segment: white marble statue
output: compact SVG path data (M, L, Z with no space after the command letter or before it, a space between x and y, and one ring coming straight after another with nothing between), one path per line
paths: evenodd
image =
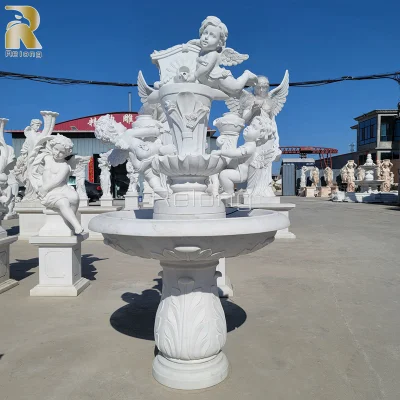
M111 165L115 166L124 163L128 157L136 173L143 173L145 179L152 189L161 197L166 197L169 191L162 186L159 174L157 175L151 167L152 162L156 155L160 155L173 154L176 150L174 145L163 145L159 138L160 132L160 125L158 121L153 120L151 116L147 115L140 115L133 124L131 129L126 129L122 124L118 123L108 114L99 118L96 123L95 134L97 138L106 142L110 142L114 144L116 148L110 153L109 160Z
M79 197L76 191L72 186L68 185L68 181L71 174L71 167L65 158L72 154L73 142L68 138L59 134L55 136L44 137L37 143L30 153L28 163L27 176L38 198L43 206L60 214L64 219L72 228L76 234L81 234L83 229L76 215L79 204Z
M331 168L330 167L326 167L324 170L324 176L326 184L327 187L331 187L333 184L333 172Z
M100 154L100 156L98 160L100 171L101 169L100 178L100 184L103 193L101 199L108 199L112 198L111 189L111 174L110 172L111 164L109 160L109 157L111 153L111 150L107 152Z
M312 182L312 186L317 187L318 187L320 179L319 170L315 165L311 170L310 168L310 178Z
M361 166L357 166L359 167L356 170L356 176L357 180L362 181L365 179L366 175L365 169Z
M256 153L256 143L261 137L268 133L268 127L264 120L260 117L254 117L250 125L245 128L243 132L243 136L245 140L245 144L235 149L215 150L210 154L226 156L230 158L230 168L223 170L219 175L220 183L224 190L222 196L231 195L234 193L234 184L244 182L247 180L250 165L254 160Z
M72 170L72 175L75 176L76 182L76 190L78 194L80 200L88 200L85 184L86 176L86 169L91 159L91 156L83 156L75 155L68 161L71 166Z
M194 74L189 73L188 82L193 82L197 81L207 86L221 90L231 96L239 94L243 90L245 86L250 86L257 83L257 76L248 70L245 70L241 76L235 79L230 71L220 66L230 66L237 65L248 59L248 55L239 53L232 49L226 47L228 35L228 30L225 24L218 18L214 16L208 16L202 23L199 31L200 39L195 39L188 42L200 47L199 53Z
M305 188L307 185L307 179L306 174L309 169L307 166L303 166L301 170L300 188Z
M34 201L38 199L37 195L30 182L27 178L29 163L31 159L30 155L34 151L35 147L40 140L51 135L53 131L56 119L59 114L57 112L47 111L41 111L44 121L44 126L43 131L39 131L42 124L42 121L38 119L32 119L30 125L24 129L24 134L26 139L22 147L20 155L17 160L16 165L14 169L15 175L20 184L25 186L25 193L23 201Z
M4 128L9 119L0 118L0 203L3 209L1 218L9 219L15 216L14 208L15 204L15 198L18 191L18 186L15 194L15 185L13 185L11 176L11 185L10 182L11 169L15 166L15 160L14 149L10 146L6 144L4 137Z
M281 152L279 146L279 136L275 118L282 109L286 101L289 88L289 74L287 70L280 86L269 92L269 81L267 77L263 76L258 76L258 81L254 88L252 93L246 90L241 91L240 98L231 98L225 102L231 112L244 119L246 123L250 123L255 116L261 116L264 120L268 127L268 133L263 140L259 140L257 144L256 156L249 169L247 189L247 194L253 197L267 198L275 196L273 189L272 170L272 162L280 160Z
M130 160L127 160L126 167L127 172L127 176L129 180L129 183L128 192L137 194L138 192L137 188L138 190L139 173L134 171L135 170Z

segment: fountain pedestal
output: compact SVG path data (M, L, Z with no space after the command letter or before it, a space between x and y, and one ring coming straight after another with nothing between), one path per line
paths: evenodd
M204 261L190 261L191 256L197 253L198 248L192 247L182 247L175 253L178 257L187 258L187 261L161 262L163 283L162 298L157 312L154 331L156 344L159 352L153 363L153 377L162 384L175 389L201 389L215 385L225 379L228 374L229 366L228 360L221 350L226 341L227 331L225 316L218 296L217 279L219 275L216 271L217 260L208 261L206 256Z

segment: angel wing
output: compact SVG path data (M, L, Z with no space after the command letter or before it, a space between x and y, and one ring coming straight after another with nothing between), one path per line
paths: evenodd
M246 90L242 90L242 91L239 97L232 97L225 101L226 106L228 107L229 111L241 117L243 116L243 113L246 109L251 108L254 102L254 95Z
M142 103L144 104L148 102L148 98L154 91L155 90L148 86L145 80L141 70L140 70L138 74L137 85L138 83L138 93Z
M4 137L4 128L9 119L1 118L0 119L0 173L7 173L6 168L13 162L15 158L14 149L10 146L6 144Z
M237 52L233 49L228 47L223 49L219 57L219 64L225 66L234 66L239 64L248 59L250 57L246 54L241 54Z
M285 104L289 89L289 74L287 69L284 76L284 77L280 85L274 89L269 92L269 97L271 101L271 110L270 112L272 115L274 117L279 114Z

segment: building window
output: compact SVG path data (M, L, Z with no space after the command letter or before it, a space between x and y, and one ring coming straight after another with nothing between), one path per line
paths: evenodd
M400 119L397 119L395 125L395 129L394 136L393 140L396 141L400 141Z
M358 126L358 145L363 145L371 143L376 143L377 131L377 118L375 117L368 120L360 122Z
M380 154L380 158L381 160L388 159L392 159L392 153L390 152L384 152L386 153L382 153Z
M380 142L381 141L392 141L393 139L394 118L392 117L381 117Z

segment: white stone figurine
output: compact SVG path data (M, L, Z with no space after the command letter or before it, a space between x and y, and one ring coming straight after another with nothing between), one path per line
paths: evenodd
M34 201L38 199L37 195L28 178L29 162L33 160L30 156L33 151L40 140L51 135L53 131L56 119L59 114L57 112L47 111L41 111L44 121L44 126L43 131L39 131L42 124L42 121L38 119L32 119L30 125L24 129L24 134L26 139L22 147L20 156L18 157L16 165L14 169L16 178L21 184L25 186L25 193L23 201Z
M111 190L111 174L110 172L111 164L109 160L109 157L111 153L111 149L110 151L100 154L100 156L98 160L100 171L101 169L100 179L100 183L102 190L103 193L101 199L112 199Z
M197 81L210 87L218 89L229 95L234 96L239 94L244 87L254 85L257 81L257 76L248 70L245 70L241 76L235 79L230 71L220 66L232 66L237 65L248 59L248 54L241 54L230 48L226 47L228 35L228 30L226 26L218 17L212 16L208 16L202 23L199 31L200 39L191 40L189 43L194 44L200 47L199 55L197 61L196 70L194 74L189 74L188 79L189 82Z
M68 185L69 176L71 175L71 168L65 158L72 154L73 143L69 138L59 135L43 138L38 142L30 154L28 161L28 178L40 201L43 206L60 214L67 224L71 226L76 235L83 233L83 229L76 215L79 204L79 196L73 187Z
M212 154L231 158L230 168L222 171L219 175L220 183L224 190L222 196L231 195L234 193L234 184L244 182L247 180L250 165L253 161L256 153L256 143L261 137L267 133L267 126L261 117L255 117L250 125L245 128L243 132L243 136L245 140L245 144L235 149L217 150L213 151Z
M88 198L85 185L86 173L86 169L91 159L91 156L83 156L75 155L68 161L72 169L72 175L75 176L76 182L76 190L78 194L80 201L80 206L88 206Z
M382 185L381 186L381 191L384 192L390 192L391 186L391 169L393 165L389 159L385 159L382 161L380 161L379 166L380 179L384 181Z
M127 172L127 176L129 180L129 186L127 191L131 193L138 193L138 190L139 173L135 172L135 170L130 160L127 160L126 167Z
M319 169L317 167L313 167L310 171L310 178L312 182L312 186L317 187L319 184L320 178L319 173Z
M269 132L265 140L258 141L256 150L257 154L250 168L247 189L247 194L260 199L274 197L272 174L272 162L280 160L281 152L279 146L279 136L275 118L282 109L286 101L289 89L289 74L287 70L280 85L276 88L269 92L269 81L267 77L259 75L257 84L254 86L253 93L243 90L241 94L240 98L231 98L225 102L231 112L243 118L247 124L256 116L261 116L264 120L268 127Z
M333 172L331 168L330 167L326 167L324 170L324 176L326 184L327 187L331 187L333 184Z
M9 184L9 179L10 169L14 167L15 161L14 149L10 146L6 144L4 137L4 128L9 119L0 118L0 203L3 209L2 211L3 213L1 218L10 219L15 215L14 209L15 201L15 188Z
M309 169L307 166L303 166L301 170L301 177L300 184L300 188L305 188L307 185L307 181L306 174Z
M163 145L159 138L160 134L160 125L158 121L153 120L151 116L147 115L140 115L133 124L131 129L126 129L122 124L118 123L109 114L99 118L96 123L95 136L99 139L104 141L113 143L116 148L111 153L109 157L111 165L115 166L124 163L128 157L136 173L144 173L144 178L150 186L159 196L164 197L168 196L168 190L161 183L160 176L155 173L151 165L155 156L160 155L173 154L176 150L173 145Z
M355 173L357 165L354 161L355 160L348 160L348 161L341 171L342 182L347 184L346 192L354 192L355 190Z
M357 171L356 169L356 174L357 180L363 181L365 179L366 173L363 167L362 166L358 166Z

